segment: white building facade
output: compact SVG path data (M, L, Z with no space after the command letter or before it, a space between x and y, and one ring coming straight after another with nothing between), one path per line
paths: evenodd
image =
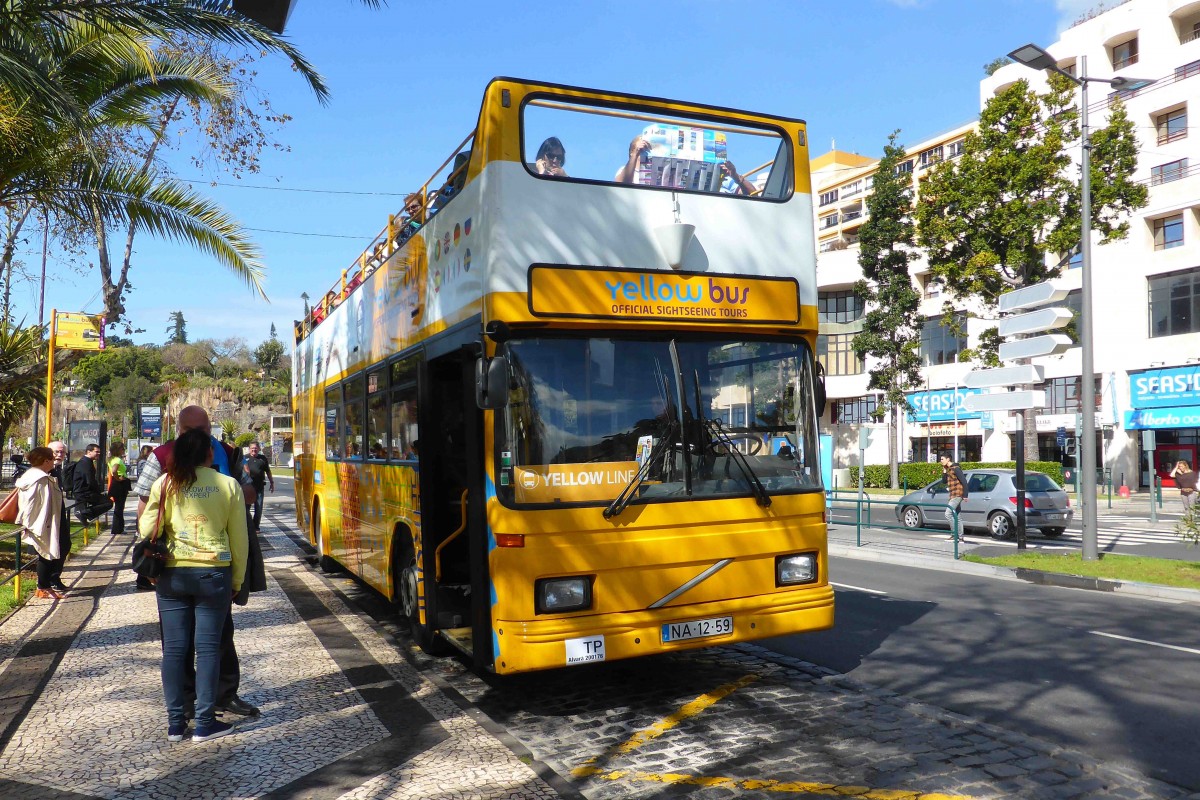
M1154 84L1122 96L1139 139L1140 157L1135 179L1149 186L1149 203L1132 216L1127 240L1092 248L1094 339L1097 398L1097 464L1110 472L1113 483L1134 488L1148 485L1152 473L1172 484L1167 474L1180 457L1195 465L1200 445L1200 129L1189 125L1189 114L1200 115L1200 0L1132 0L1076 24L1046 48L1066 71L1078 71L1085 56L1088 76L1154 79ZM835 439L834 467L857 466L857 430L875 404L867 388L869 367L843 355L854 332L861 328L862 306L853 299L852 285L860 276L856 230L862 216L844 217L856 209L857 192L845 199L845 187L867 184L877 162L835 151L812 162L817 221L819 306L830 401L824 423ZM922 312L926 317L921 346L926 387L909 397L918 410L897 432L902 460L922 460L958 445L959 459L997 461L1013 459L1015 418L1002 412L992 415L967 414L962 405L968 391L958 386L969 367L955 363L957 354L995 321L969 320L966 340L956 340L940 322L943 298L924 261L916 261L910 271L923 296ZM1047 406L1036 415L1041 460L1073 462L1059 445L1061 428L1073 437L1080 396L1081 350L1077 347L1060 356L1038 359L1046 375ZM916 192L923 166L955 155L956 144L972 126L967 125L909 148ZM981 103L1022 78L1044 90L1045 75L1012 63L981 82ZM1090 85L1090 120L1095 127L1106 124L1110 93L1104 83ZM1066 304L1079 312L1081 276L1077 257L1057 282L1071 291ZM887 463L886 428L875 435L865 460L869 464ZM1142 449L1154 431L1154 462Z

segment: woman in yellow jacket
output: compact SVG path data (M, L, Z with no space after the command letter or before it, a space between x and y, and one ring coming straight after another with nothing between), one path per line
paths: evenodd
M240 590L246 572L248 544L244 496L239 483L211 468L213 456L209 434L196 428L178 438L164 475L155 482L138 524L141 535L148 536L160 529L170 551L165 570L155 586L163 638L162 678L168 718L168 741L181 741L186 733L184 684L189 643L195 641L195 729L192 741L204 741L228 734L233 726L215 719L214 713L219 673L221 632L234 595Z

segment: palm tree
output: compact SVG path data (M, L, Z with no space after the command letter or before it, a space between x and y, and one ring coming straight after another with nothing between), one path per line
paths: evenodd
M121 223L190 244L212 255L262 295L262 269L257 248L239 225L220 208L177 181L158 178L146 170L115 163L101 145L98 132L117 126L149 126L148 110L156 102L176 95L211 102L229 91L227 83L200 59L164 56L153 51L154 42L182 34L280 52L289 58L323 103L329 94L321 78L293 46L258 24L228 10L227 3L210 0L6 0L0 4L0 209L36 205L57 216L84 220L103 242L108 224ZM114 317L124 312L119 291L112 297L104 297ZM106 287L111 284L106 258L100 267Z

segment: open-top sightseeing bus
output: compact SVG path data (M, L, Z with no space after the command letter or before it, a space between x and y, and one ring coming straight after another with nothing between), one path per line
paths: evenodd
M511 79L490 82L475 129L336 283L295 331L294 382L297 516L325 568L343 567L394 601L427 651L459 647L481 668L512 673L823 629L833 624L816 419L825 398L812 353L817 327L813 226L805 126L797 120L703 105Z

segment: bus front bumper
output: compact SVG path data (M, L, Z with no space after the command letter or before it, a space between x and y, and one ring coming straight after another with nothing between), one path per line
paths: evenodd
M642 611L529 620L494 620L494 640L497 644L494 672L505 674L633 658L646 655L720 645L827 629L834 624L834 591L827 585L766 595ZM683 629L682 624L723 620L731 617L732 632L724 633L725 622ZM664 642L673 632L710 634Z

